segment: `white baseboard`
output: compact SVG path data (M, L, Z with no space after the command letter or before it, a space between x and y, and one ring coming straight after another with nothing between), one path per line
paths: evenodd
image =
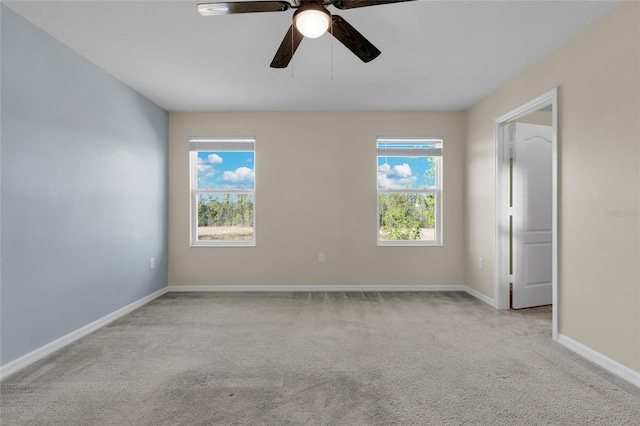
M488 305L492 307L497 309L497 307L494 299L487 296L479 292L478 291L467 286L465 286L464 291Z
M23 356L0 367L0 380L1 380L38 361L50 354L72 343L85 336L133 311L153 300L161 296L167 292L167 287L155 292L109 314L85 326L55 340Z
M467 291L467 287L462 285L437 285L433 286L425 285L293 285L289 286L283 285L274 286L270 285L241 285L237 286L168 286L168 292L375 292L431 292L442 291L440 292L453 291L462 292Z
M640 387L640 372L635 371L617 362L594 350L564 335L559 334L558 343L617 376L639 387Z

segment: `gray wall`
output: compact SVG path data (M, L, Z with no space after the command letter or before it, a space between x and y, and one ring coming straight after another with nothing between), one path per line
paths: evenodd
M166 286L167 282L167 211L168 113L4 6L1 10L1 213L0 364L5 364ZM156 269L149 269L149 257L156 257Z

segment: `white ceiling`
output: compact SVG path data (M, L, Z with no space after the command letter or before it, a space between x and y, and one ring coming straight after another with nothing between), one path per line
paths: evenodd
M196 10L197 1L6 1L8 6L128 85L169 111L278 111L465 110L555 49L617 5L620 1L532 1L520 0L498 1L438 1L424 0L341 11L330 6L331 12L342 16L384 53L366 65L328 34L318 39L304 39L288 69L271 69L269 65L291 22L292 12L201 17Z

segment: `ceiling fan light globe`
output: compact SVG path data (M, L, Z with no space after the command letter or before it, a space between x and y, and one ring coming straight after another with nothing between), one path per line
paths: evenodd
M317 38L321 36L329 29L331 22L331 16L326 10L322 11L317 9L309 9L305 10L301 10L294 16L294 23L298 31L307 38Z

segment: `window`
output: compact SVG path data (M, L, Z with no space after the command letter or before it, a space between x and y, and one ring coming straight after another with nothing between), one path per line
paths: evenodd
M441 245L441 203L442 173L442 139L396 138L378 138L377 143L378 233L378 245Z
M255 246L255 142L253 138L222 139L200 138L191 138L189 143L190 155L191 223L191 246Z

